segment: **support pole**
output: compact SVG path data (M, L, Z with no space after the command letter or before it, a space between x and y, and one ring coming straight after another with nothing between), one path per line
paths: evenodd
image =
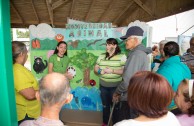
M16 113L16 105L14 92L13 73L12 55L11 46L11 42L10 37L11 33L10 24L10 1L8 0L0 0L0 114L0 125L5 126L16 126L18 125Z

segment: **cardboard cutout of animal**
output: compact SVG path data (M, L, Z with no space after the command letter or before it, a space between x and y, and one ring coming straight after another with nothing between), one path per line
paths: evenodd
M42 57L34 57L34 61L33 68L36 73L37 74L42 73L48 65L48 64L47 60L44 60L45 64L43 62Z
M76 71L74 67L73 66L69 66L67 69L67 72L71 73L73 77L73 79L76 75Z

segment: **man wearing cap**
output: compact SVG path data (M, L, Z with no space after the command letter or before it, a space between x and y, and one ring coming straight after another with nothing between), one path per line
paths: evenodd
M121 107L120 108L119 119L120 121L124 119L131 119L137 117L137 116L136 112L129 108L127 101L127 91L130 78L136 73L136 72L141 71L149 70L148 62L149 62L147 55L148 54L152 52L151 48L146 48L142 43L141 45L143 35L143 31L140 27L136 26L131 26L127 31L126 35L120 38L125 41L125 45L127 50L130 50L129 54L128 54L123 73L123 80L118 86L114 94L113 95L113 101L118 101L118 99L120 99L120 103L119 101Z

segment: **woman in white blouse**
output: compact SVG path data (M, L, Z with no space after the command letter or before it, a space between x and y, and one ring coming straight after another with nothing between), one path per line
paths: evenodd
M137 111L139 115L138 117L134 119L124 120L115 124L114 126L180 126L180 125L176 117L172 113L167 110L167 106L171 103L173 96L173 92L169 84L165 78L157 74L147 71L140 71L142 72L137 72L131 79L129 83L128 90L128 103L130 107Z

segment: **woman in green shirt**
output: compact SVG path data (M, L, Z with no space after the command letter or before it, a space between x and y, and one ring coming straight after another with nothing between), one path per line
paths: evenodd
M70 60L67 55L67 43L63 41L61 41L58 43L53 55L49 58L48 73L50 73L55 72L64 74L70 79L72 79L72 74L71 74L67 72L67 68L69 64Z

